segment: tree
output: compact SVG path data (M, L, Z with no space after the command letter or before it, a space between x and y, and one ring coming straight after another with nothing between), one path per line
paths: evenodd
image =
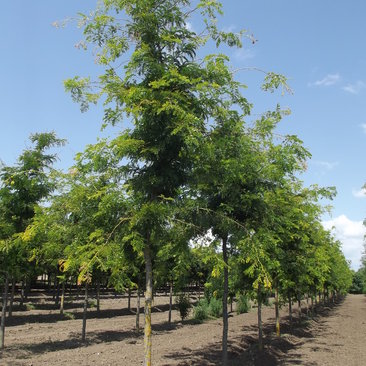
M5 290L4 292L7 296L7 290L9 279L9 275L18 276L20 271L29 269L28 259L31 255L22 244L21 234L24 232L34 216L37 209L42 200L46 199L55 188L55 183L49 174L52 168L52 164L56 161L56 155L46 152L51 148L63 145L64 141L56 137L55 133L38 133L30 136L30 141L34 144L33 148L27 149L20 155L15 166L1 166L0 175L1 182L0 189L0 252L5 256L1 268L2 272L5 273ZM5 320L5 314L3 310L1 334L3 348ZM4 301L8 297L4 296ZM6 302L2 308L6 307Z
M116 148L124 161L126 181L139 213L130 221L134 231L138 233L144 254L146 278L145 309L145 365L151 365L151 323L152 279L154 256L163 244L164 232L167 227L171 203L187 183L202 140L205 136L205 128L211 117L215 117L227 107L226 98L247 109L246 100L240 94L240 84L233 81L231 73L225 63L228 57L221 55L206 56L203 61L196 59L198 48L210 39L218 46L222 43L232 46L241 46L240 35L218 31L214 14L222 12L219 2L202 0L193 11L188 0L136 0L132 1L104 0L92 16L82 16L86 41L99 47L97 62L105 67L105 73L99 78L97 91L92 91L93 84L89 78L74 78L65 83L73 98L80 103L83 110L87 109L88 103L95 102L103 96L109 106L105 108L104 122L114 125L128 115L132 120L133 128L125 130L116 141ZM204 19L204 36L197 34L186 26L194 11L200 11ZM133 45L129 59L122 74L118 68L121 56L129 52ZM119 20L119 14L124 14L125 21Z

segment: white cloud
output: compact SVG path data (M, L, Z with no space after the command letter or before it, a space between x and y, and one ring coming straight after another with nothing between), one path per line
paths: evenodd
M363 250L364 236L366 233L366 229L361 221L353 221L348 219L346 215L341 215L331 220L325 221L322 223L325 229L331 230L332 229L335 236L342 244L342 250L347 260L351 260L351 267L356 270L359 268L362 254Z
M222 30L225 32L230 33L230 32L234 32L236 29L237 28L236 25L232 24L230 25L225 27L224 26Z
M329 74L322 79L308 84L310 85L308 86L330 86L335 84L340 80L340 76L339 73L335 73L337 74Z
M340 162L336 162L320 161L313 161L313 164L321 167L329 171L334 169L339 163Z
M364 188L360 189L362 190L353 190L352 193L354 197L359 198L365 198L366 196L366 189Z
M234 51L234 58L240 61L243 61L254 58L255 57L255 53L254 51L250 49L241 48Z
M353 84L349 84L341 89L352 94L359 94L361 90L365 89L366 87L366 83L360 80L357 81L357 82Z
M365 134L366 134L366 122L365 124L361 124L360 126Z

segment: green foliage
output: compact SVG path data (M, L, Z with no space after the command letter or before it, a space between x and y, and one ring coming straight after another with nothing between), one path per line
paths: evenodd
M210 315L209 314L209 304L207 300L206 299L202 299L194 306L193 311L193 318L196 322L201 323L208 319L209 319Z
M202 322L205 320L212 318L218 318L222 316L222 301L223 300L213 297L209 300L205 298L199 301L193 309L193 316L194 320L198 322Z
M366 277L363 268L362 268L356 272L353 273L352 284L349 290L350 293L355 294L359 294L366 293Z
M213 296L210 300L209 305L209 315L215 318L218 318L222 316L223 311L223 307L222 300L214 297Z
M237 296L236 308L236 312L239 314L245 313L249 312L250 308L251 308L250 301L247 295L243 294L239 294L238 298Z
M176 304L182 321L188 317L191 307L190 298L189 300L189 295L181 293L176 299Z

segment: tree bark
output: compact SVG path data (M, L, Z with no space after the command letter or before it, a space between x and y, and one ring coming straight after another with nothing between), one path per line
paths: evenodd
M87 317L88 299L88 284L86 281L85 286L85 291L84 302L83 313L82 332L82 341L85 342L86 338L86 325Z
M152 261L150 244L151 243L147 242L144 249L145 268L146 276L145 306L145 317L144 340L144 366L151 366L151 358L152 342L151 318L152 298L153 290L152 267Z
M100 310L100 280L98 277L96 286L97 288L97 311L99 314Z
M223 325L222 348L222 360L223 366L226 366L228 363L227 341L228 335L228 311L227 307L228 299L228 264L227 241L227 236L222 238L222 250L224 266L224 277L223 300Z
M261 289L261 285L259 282L258 287L257 293L258 311L258 347L261 352L263 349L263 337L262 318L262 313L261 315L262 308Z
M131 309L131 290L132 289L128 288L128 311L132 310Z
M279 292L277 287L275 290L275 309L276 327L276 334L279 338L280 336L280 324L279 307Z
M22 281L21 290L21 294L20 307L23 307L24 303L25 291L25 287L24 278Z
M173 289L173 280L171 280L170 283L169 300L169 305L168 322L170 326L171 323L172 306Z
M138 286L137 291L137 297L136 314L136 332L139 333L140 327L139 322L140 324L139 318L140 320L140 289Z
M9 318L12 317L13 305L15 293L15 288L16 284L15 279L16 278L12 277L12 284L10 300L9 305L9 309L8 314Z
M303 318L302 317L302 312L301 301L301 297L299 293L298 296L298 311L299 319Z
M61 297L60 306L60 314L63 315L64 311L64 306L65 290L65 279L62 283Z
M289 311L290 326L292 326L292 300L290 294L288 295Z
M9 281L9 277L8 273L6 273L3 296L2 303L1 323L0 328L0 350L4 349L5 329L5 322L7 303L8 293Z

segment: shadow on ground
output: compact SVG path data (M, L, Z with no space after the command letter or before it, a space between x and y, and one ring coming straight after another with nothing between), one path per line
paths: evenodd
M271 318L267 324L263 326L264 342L264 346L262 351L258 350L257 326L243 327L243 336L231 339L228 351L230 366L275 366L284 364L289 365L315 366L316 364L303 359L302 354L296 351L306 341L311 341L318 333L322 331L322 326L325 318L329 316L334 308L339 307L344 300L340 300L338 303L328 305L323 308L317 305L316 312L313 318L307 318L305 312L301 320L294 318L291 326L289 317L283 318L281 326L281 337L276 337L275 332L275 319ZM166 360L165 366L169 366L174 359L174 364L181 366L210 366L222 364L221 343L210 343L205 348L198 350L193 350L189 348L184 348L179 352L170 353L165 356Z

